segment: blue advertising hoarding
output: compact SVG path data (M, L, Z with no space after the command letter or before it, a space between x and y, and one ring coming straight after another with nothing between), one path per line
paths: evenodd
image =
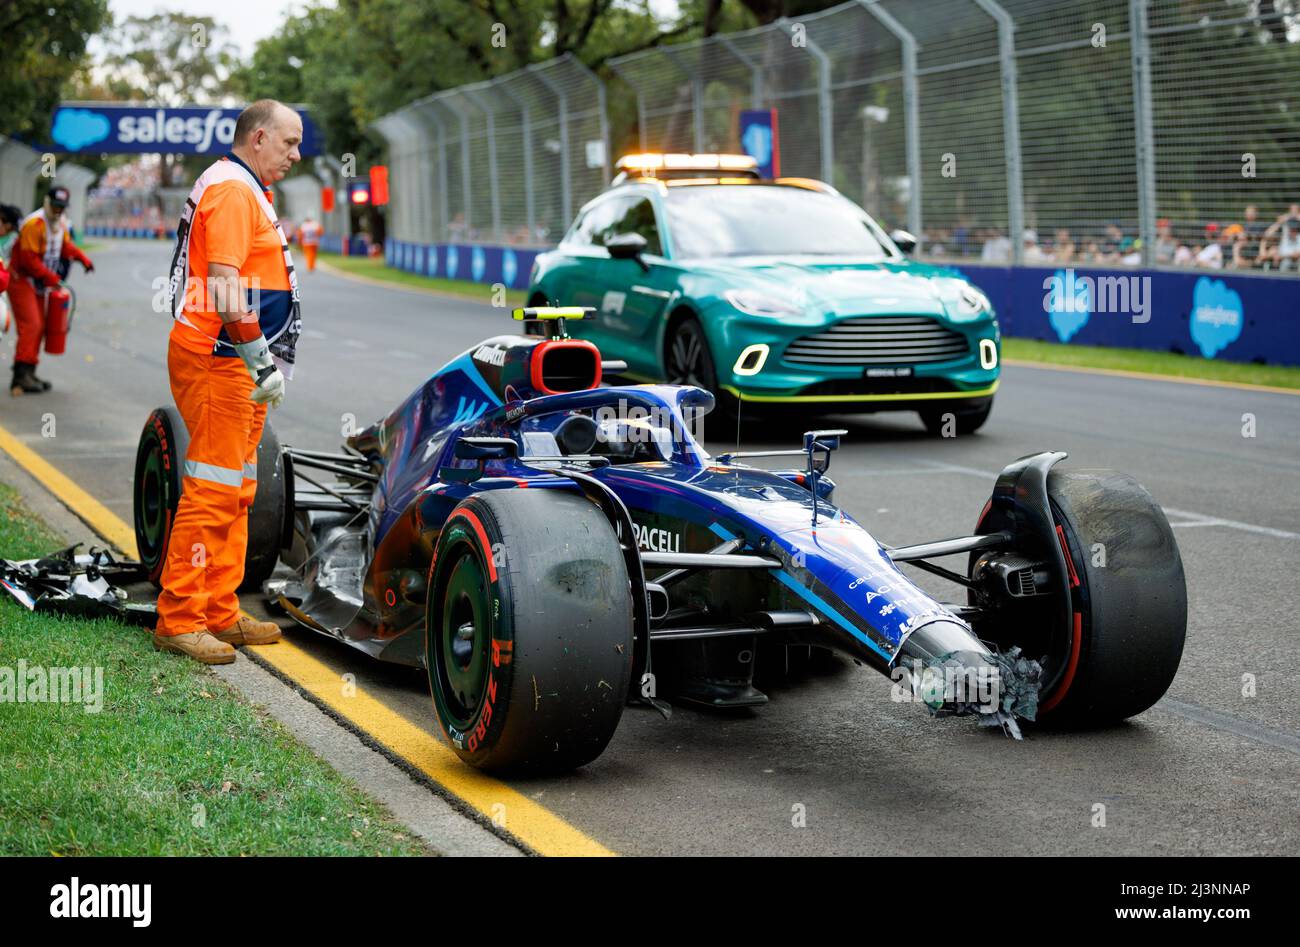
M236 122L241 110L195 106L163 108L82 103L64 103L54 113L51 136L51 150L64 152L127 153L222 154L231 148ZM300 151L305 158L320 153L317 132L307 112L297 109L303 123L303 140Z
M1230 361L1300 366L1299 278L1291 276L1235 273L1231 271L1034 267L1009 267L958 263L955 268L989 296L1005 335L1068 344L1145 349Z
M776 109L741 110L739 117L739 138L745 153L757 161L759 174L765 178L774 178L780 175L779 134Z

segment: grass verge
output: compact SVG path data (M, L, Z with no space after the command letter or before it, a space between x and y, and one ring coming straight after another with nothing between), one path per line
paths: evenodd
M321 253L318 258L332 267L345 273L406 287L420 289L439 294L455 296L485 303L492 302L492 285L470 281L425 276L387 267L382 257L345 256ZM504 302L509 306L523 306L526 300L526 291L507 289Z
M1191 356L1135 349L1066 345L1042 341L1004 337L1002 341L1002 358L1117 371L1127 371L1189 379L1260 385L1300 390L1300 368L1220 361Z
M426 855L428 849L383 809L205 667L189 660L152 651L147 632L106 621L62 620L29 612L4 595L0 603L0 786L0 855ZM16 702L4 689L4 677L16 677L19 660L27 664L26 684L32 668L102 668L101 710L89 713L95 703ZM0 558L21 559L45 554L63 543L22 507L15 490L0 483Z

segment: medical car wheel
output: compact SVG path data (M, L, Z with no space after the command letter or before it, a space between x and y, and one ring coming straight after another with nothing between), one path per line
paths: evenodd
M1053 469L1047 477L1047 488L1058 539L1066 550L1071 602L1071 625L1068 648L1053 644L1045 659L1045 680L1055 681L1040 696L1038 722L1049 725L1096 726L1117 722L1144 712L1163 696L1176 674L1184 647L1187 613L1186 585L1179 550L1165 513L1146 490L1131 476L1113 470ZM1024 601L1027 609L1039 597L1053 610L1057 597L1037 596ZM991 636L1003 644L1025 644L994 631ZM1042 621L1016 622L1023 629L1044 626ZM1032 645L1024 647L1028 657L1042 657Z
M425 628L426 661L435 711L441 727L463 761L492 772L553 773L582 766L600 755L618 726L629 688L633 650L632 604L624 557L612 529L599 509L577 494L548 489L502 489L482 492L459 503L440 533L430 579Z
M963 436L975 433L985 424L991 413L993 400L991 396L983 405L973 408L957 403L943 405L937 408L928 408L918 413L930 436L944 436L947 432L948 414L952 416L952 436Z
M189 440L186 426L175 407L159 407L151 413L143 429L138 445L133 484L133 517L138 557L148 571L150 581L158 587L165 562L169 538L182 487L183 463Z

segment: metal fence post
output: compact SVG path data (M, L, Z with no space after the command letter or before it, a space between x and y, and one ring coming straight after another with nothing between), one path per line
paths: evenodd
M561 154L561 175L562 219L569 222L572 218L572 197L570 157L569 150L568 104L567 94L551 78L545 75L544 68L537 65L526 67L533 71L539 81L549 89L557 98Z
M763 93L763 88L761 72L753 59L742 51L724 34L717 34L714 38L750 71L751 80L750 97L750 109L762 109Z
M913 34L888 12L877 5L877 0L859 0L864 9L879 21L883 27L900 41L902 57L905 147L905 156L911 187L908 215L909 229L918 242L917 250L923 249L919 95L917 77L917 58L920 47Z
M449 227L449 213L446 144L446 127L441 118L437 113L432 102L425 100L425 112L438 128L438 147L439 231L433 242L446 241Z
M448 104L457 115L460 127L461 171L463 197L464 239L468 240L470 231L473 225L472 200L472 177L468 117L460 105L451 106L449 97Z
M602 183L608 185L611 176L610 140L606 88L604 82L584 63L574 57L572 61L575 67L590 77L596 87L597 93L598 121L603 150Z
M829 57L818 45L808 38L805 31L804 41L808 50L818 62L818 80L819 124L822 180L833 186L834 166L833 109L831 95L831 63ZM788 18L783 17L776 20L776 26L793 37L793 28Z
M1015 53L1014 18L994 0L974 0L997 24L1002 91L1004 144L1007 170L1008 226L1013 263L1023 263L1024 209L1018 110L1018 97Z
M493 234L494 240L501 241L501 215L495 120L494 109L478 95L478 91L467 86L462 91L485 113L488 141L488 154L490 185L490 200Z
M530 108L526 102L509 89L508 83L504 82L499 86L501 90L520 107L521 143L523 154L523 168L526 226L531 241L536 236L536 220L534 186L534 170L533 147Z
M1155 262L1156 220L1156 198L1153 113L1151 79L1151 55L1148 30L1148 0L1129 0L1131 57L1133 77L1133 95L1135 111L1135 148L1139 225L1139 234L1142 242L1141 257L1144 265L1151 265Z

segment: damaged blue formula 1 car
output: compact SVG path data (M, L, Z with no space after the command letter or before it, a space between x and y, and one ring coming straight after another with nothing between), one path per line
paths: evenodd
M247 575L296 621L385 660L425 667L440 728L465 762L492 772L551 772L582 766L603 752L627 704L677 702L716 708L754 707L767 699L754 685L755 663L813 649L833 650L894 677L905 667L912 686L936 713L970 713L1014 731L1016 717L1092 726L1140 714L1162 696L1176 673L1184 641L1187 599L1179 551L1164 513L1137 481L1116 471L1060 469L1063 452L1022 457L1001 472L971 535L888 548L836 504L828 468L843 431L810 431L795 450L710 456L694 434L714 397L700 388L660 385L601 387L602 372L618 371L590 342L567 337L564 320L583 317L582 309L517 309L541 334L492 337L441 368L388 417L351 437L337 454L280 448L270 427L263 438ZM144 428L137 465L136 526L143 564L160 570L185 447L183 426L171 409L158 409ZM903 562L951 580L962 601L945 604L921 589L899 568ZM758 456L788 458L791 469L768 471L749 464ZM960 685L973 676L995 685L974 696ZM961 557L952 568L933 563L943 557Z

